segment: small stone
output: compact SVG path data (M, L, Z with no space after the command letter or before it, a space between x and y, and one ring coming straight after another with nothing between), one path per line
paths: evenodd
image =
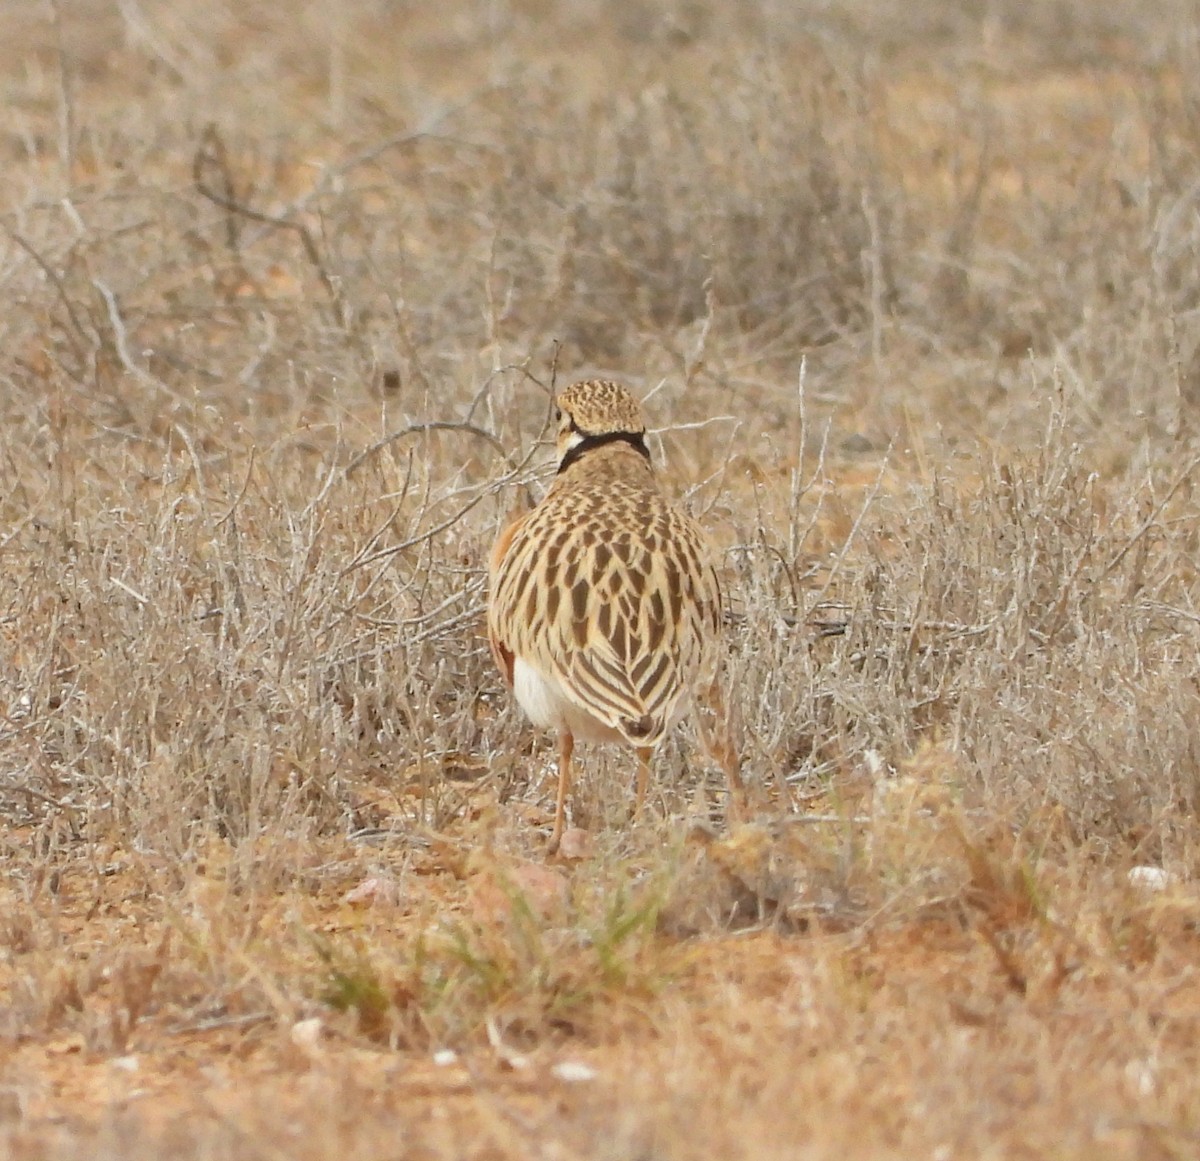
M290 1031L290 1038L295 1045L306 1052L312 1053L319 1050L320 1042L323 1032L323 1022L318 1016L298 1021L293 1025Z
M1152 891L1160 891L1173 884L1177 877L1160 867L1150 866L1137 866L1130 869L1127 876L1129 884L1134 887Z
M550 1069L552 1075L558 1079L567 1083L584 1083L596 1079L598 1073L593 1067L581 1061L568 1061L556 1062Z

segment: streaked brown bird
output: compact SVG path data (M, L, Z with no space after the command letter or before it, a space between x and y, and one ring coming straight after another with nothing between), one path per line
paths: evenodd
M560 744L556 809L549 850L556 852L563 832L575 740L625 743L636 748L639 762L635 812L645 797L651 752L681 718L707 700L723 718L716 681L723 616L723 595L712 546L700 526L670 502L653 474L641 407L629 390L615 382L597 379L574 383L556 398L558 474L542 502L504 529L491 554L488 623L490 644L497 666L534 725L557 730ZM706 746L723 767L736 810L744 793L730 737L715 738L698 711L695 718Z

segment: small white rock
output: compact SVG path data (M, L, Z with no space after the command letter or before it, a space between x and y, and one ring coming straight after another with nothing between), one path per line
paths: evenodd
M457 1053L451 1049L439 1049L433 1053L432 1058L434 1064L440 1067L448 1067L456 1064L459 1058Z
M1130 1061L1125 1067L1126 1078L1137 1095L1143 1097L1149 1097L1154 1093L1157 1087L1157 1061L1152 1057L1147 1059Z
M562 1081L569 1083L581 1083L595 1080L598 1074L593 1067L581 1061L562 1061L554 1064L550 1070L552 1075Z
M1162 890L1176 881L1176 876L1160 867L1150 866L1137 866L1130 869L1127 876L1129 884L1134 887L1154 891Z
M297 1047L310 1052L318 1049L323 1030L322 1021L318 1016L298 1021L293 1025L290 1031L290 1038Z
M139 1068L139 1061L137 1055L125 1055L111 1059L112 1067L121 1071L129 1073L136 1073Z

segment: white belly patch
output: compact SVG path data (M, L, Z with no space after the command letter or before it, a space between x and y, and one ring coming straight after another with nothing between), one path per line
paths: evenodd
M597 719L568 699L557 680L544 675L519 657L514 660L513 675L513 688L516 699L532 722L540 728L566 728L580 741L608 741L620 739L618 732Z

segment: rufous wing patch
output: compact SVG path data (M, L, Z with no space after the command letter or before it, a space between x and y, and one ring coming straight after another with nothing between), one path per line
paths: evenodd
M507 685L511 688L514 683L514 676L515 654L505 643L493 635L489 638L492 654L497 668L501 673Z

